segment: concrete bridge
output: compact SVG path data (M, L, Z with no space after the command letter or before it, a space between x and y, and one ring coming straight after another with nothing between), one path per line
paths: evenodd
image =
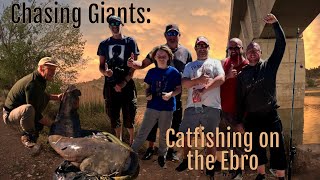
M300 128L301 132L303 129L303 112L304 102L305 80L305 62L304 45L302 33L306 28L316 17L320 11L320 0L236 0L232 0L231 5L231 11L229 33L229 39L233 37L239 37L243 42L245 47L253 40L261 45L262 53L262 58L264 59L271 55L275 41L275 36L271 25L265 24L263 20L262 20L265 15L271 12L276 16L284 30L286 37L287 44L285 53L277 75L277 96L280 107L280 112L283 111L281 115L285 116L284 125L285 123L285 129L289 127L290 114L287 113L291 107L292 101L292 88L294 68L295 50L297 31L298 26L300 30L298 41L297 66L296 72L295 101L294 107L296 108L295 118L300 120L294 125ZM302 135L299 141L297 142L302 142Z
M302 144L303 138L303 130L304 116L303 112L304 104L305 80L305 64L304 43L302 33L307 27L317 16L320 12L320 0L232 0L231 5L230 25L229 30L229 38L238 37L243 41L245 47L253 40L261 45L262 53L262 59L268 58L271 54L274 47L275 39L274 32L271 25L266 25L262 19L265 15L271 12L276 16L284 30L286 37L287 44L285 53L278 71L277 80L277 97L280 107L279 111L282 120L287 141L289 140L288 135L289 135L291 115L292 95L292 88L296 47L297 27L300 29L298 40L297 63L295 92L294 127L293 136L294 144ZM302 157L306 155L314 157L312 153L302 150L307 148L303 146L298 146L298 150L297 161L301 163L295 167L305 167L309 165L311 169L320 168L319 166L314 166L310 159L306 161ZM310 148L319 154L319 144L316 148Z
M295 48L298 26L300 29L300 33L298 41L298 45L296 78L295 101L295 108L303 108L304 104L305 76L305 65L304 42L301 34L306 28L316 17L320 11L320 0L236 0L232 0L231 11L231 18L229 30L229 39L233 37L239 37L244 43L244 47L253 40L260 44L262 51L262 58L265 59L271 54L274 47L275 39L274 33L271 25L266 25L262 20L265 15L270 12L274 14L281 24L286 35L287 45L283 59L278 72L277 81L277 92L280 108L283 109L291 108L293 75L295 54Z

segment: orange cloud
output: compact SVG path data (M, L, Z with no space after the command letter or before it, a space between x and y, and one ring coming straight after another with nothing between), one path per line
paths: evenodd
M79 71L78 80L77 82L84 82L89 81L91 80L100 78L102 75L99 70L99 59L94 59L90 60L84 69L82 69Z
M229 27L231 4L229 0L199 0L196 4L191 0L185 0L182 7L181 2L171 1L164 1L161 3L156 3L142 0L134 3L137 8L138 6L151 8L151 12L146 14L146 18L150 19L152 23L137 24L127 23L123 28L124 35L131 36L137 41L140 51L139 60L143 60L154 46L165 43L165 40L163 35L166 24L170 23L174 23L178 24L182 35L180 39L180 43L190 50L194 59L197 58L193 47L196 37L201 35L205 36L209 39L211 47L209 54L210 57L221 59L225 58L225 50L227 42ZM96 54L99 43L103 40L111 36L107 24L92 24L88 22L84 22L81 29L87 42L85 49L84 55L93 59L88 65L85 71L81 71L78 81L94 79L101 76L98 70L99 61ZM320 63L318 59L320 56L320 44L316 42L320 37L320 20L319 15L308 28L304 31L304 37L306 61L306 68L317 67ZM134 77L143 78L150 66L146 70L136 70ZM121 1L118 6L128 6L129 2Z
M208 16L210 11L207 9L201 8L197 8L199 9L193 9L191 13L193 16Z
M307 28L303 33L304 44L305 52L305 65L308 69L320 66L320 60L319 62L320 52L320 43L319 45L318 40L320 37L320 15L318 15L315 19Z
M136 24L127 23L123 28L123 35L132 36L137 41L140 51L139 61L143 59L152 50L154 46L165 43L165 39L163 35L165 26L170 23L174 23L178 24L182 35L179 42L191 51L193 58L196 58L195 52L193 48L196 37L202 35L207 37L211 44L211 49L209 53L210 57L214 57L220 59L224 58L225 54L225 48L228 36L230 3L229 1L219 0L214 1L210 0L199 0L197 4L190 0L185 0L183 6L181 6L181 2L170 1L166 1L162 3L153 3L145 1L137 2L135 6L149 7L153 10L147 15L147 18L151 19L151 23ZM98 70L98 64L96 52L99 44L102 40L111 36L106 24L92 24L85 22L84 26L82 26L84 37L87 41L84 54L94 59L88 65L85 71L81 71L78 81L82 81L96 78L101 76ZM136 70L134 77L143 78L150 67L149 67L144 70ZM121 1L121 6L126 6L125 2Z

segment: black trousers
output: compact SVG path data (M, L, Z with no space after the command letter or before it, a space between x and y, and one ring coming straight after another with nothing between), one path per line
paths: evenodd
M182 109L181 94L178 94L176 97L176 111L173 112L173 116L171 128L175 130L176 133L179 132L179 128L182 120ZM158 124L156 124L152 129L147 138L148 141L154 142L156 141L156 137L158 126ZM174 135L170 134L169 139L171 141L176 141L178 138Z
M257 155L258 159L258 165L262 165L268 163L266 148L260 147L260 136L262 132L268 133L268 143L270 150L270 166L274 169L281 170L285 170L287 166L286 154L285 153L283 130L281 121L279 116L276 110L273 110L269 112L251 112L247 114L244 125L246 132L252 132L252 149L251 154ZM280 138L276 139L276 136L273 136L273 142L275 142L278 140L279 143L277 147L275 143L273 143L273 147L271 147L271 140L270 133L278 132Z
M137 107L137 97L136 88L133 80L131 79L128 83L122 90L121 92L116 92L113 86L107 83L105 83L104 89L104 93L105 103L106 113L109 117L111 122L111 127L113 128L117 128L121 127L120 116L120 110L122 109L123 120L123 124L125 128L133 128L136 113Z

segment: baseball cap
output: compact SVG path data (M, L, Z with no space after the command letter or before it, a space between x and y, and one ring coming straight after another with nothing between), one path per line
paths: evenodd
M57 61L55 60L51 57L46 57L42 58L38 63L38 66L43 65L49 65L57 67L58 65Z
M109 24L113 22L118 22L122 24L123 26L124 24L122 22L120 17L112 15L112 16L109 17L107 21Z
M203 42L209 46L209 42L207 38L203 36L198 36L200 37L197 37L195 44L196 45L200 43L201 42Z
M169 24L166 26L165 33L169 31L173 31L171 30L179 32L180 34L179 27L175 24Z

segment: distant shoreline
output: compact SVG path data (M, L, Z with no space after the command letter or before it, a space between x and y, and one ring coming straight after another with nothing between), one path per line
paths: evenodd
M314 87L312 88L306 88L305 91L305 96L320 96L320 88L318 87Z
M311 88L307 87L306 87L305 91L311 92L316 91L320 91L320 87L309 87Z

